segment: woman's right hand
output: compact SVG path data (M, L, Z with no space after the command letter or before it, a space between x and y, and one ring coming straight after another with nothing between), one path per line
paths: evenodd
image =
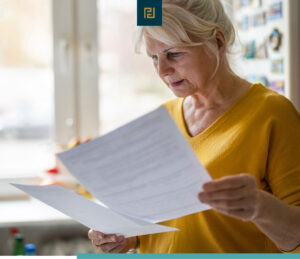
M128 238L126 238L122 235L118 236L115 234L105 234L101 232L90 229L88 233L88 236L92 243L96 248L96 252L99 253L125 253L129 251L130 249L134 249L136 246L136 237Z

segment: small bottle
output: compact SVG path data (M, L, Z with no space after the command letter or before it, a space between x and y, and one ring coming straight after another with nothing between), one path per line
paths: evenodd
M15 234L15 240L13 252L13 255L25 255L24 247L23 236L22 234L18 233L19 234Z
M36 255L36 248L34 244L27 244L24 246L25 250L25 255L30 256L32 256Z
M7 240L5 254L10 255L14 254L13 253L14 244L15 240L15 234L19 233L19 230L16 228L13 227L9 229L9 236Z

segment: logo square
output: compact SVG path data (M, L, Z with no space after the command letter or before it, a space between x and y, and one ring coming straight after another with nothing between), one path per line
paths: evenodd
M162 0L137 0L137 25L140 26L161 26L162 24Z

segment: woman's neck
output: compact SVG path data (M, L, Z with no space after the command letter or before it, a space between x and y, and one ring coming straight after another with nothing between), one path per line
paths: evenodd
M214 79L209 83L205 89L200 89L192 95L186 98L185 102L186 101L195 108L212 109L218 109L232 104L238 99L247 91L251 84L245 80L244 80L233 74L226 72L228 73L220 74L216 75Z

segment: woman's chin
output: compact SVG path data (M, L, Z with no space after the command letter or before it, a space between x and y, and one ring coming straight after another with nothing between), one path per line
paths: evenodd
M171 89L171 90L175 96L180 98L184 98L190 95L192 94L190 93L189 93L186 91L180 91L173 89Z

